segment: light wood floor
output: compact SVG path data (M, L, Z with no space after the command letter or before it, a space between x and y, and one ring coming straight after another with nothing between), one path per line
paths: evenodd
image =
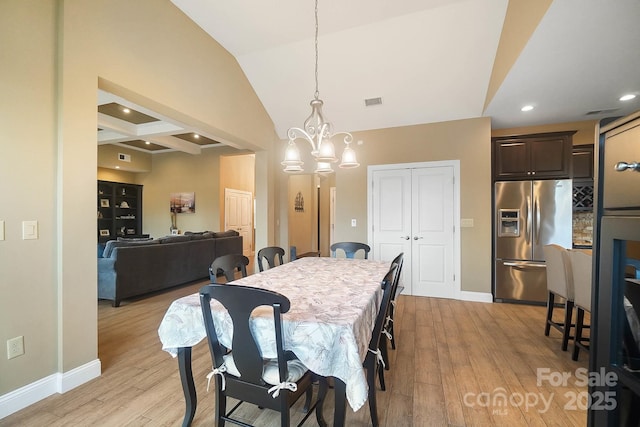
M560 352L559 332L552 330L550 338L543 335L545 308L537 306L480 303L401 296L396 313L397 350L390 350L391 369L386 371L387 391L378 391L378 410L382 426L586 426L586 411L572 408L583 406L586 387L576 387L575 369L587 367L586 354L582 353L579 362L571 361L570 352ZM105 301L99 302L99 354L103 372L102 376L63 395L55 395L1 420L0 426L179 426L184 412L184 403L176 360L162 350L157 334L157 327L172 300L199 290L199 283L136 301L125 302L117 309ZM193 348L193 370L200 403L192 426L213 426L213 392L206 393L206 375L212 367L206 345L202 343ZM278 426L278 417L272 412L246 404L241 408L244 420L259 426ZM537 385L536 371L545 367L549 372L572 374L565 385L553 386L547 381ZM370 426L369 410L366 405L355 413L347 406L347 426ZM327 421L332 422L333 396L330 391L325 409ZM296 423L301 419L300 407L294 407L292 421ZM310 418L305 425L315 426L315 418ZM509 399L501 407L501 396ZM540 397L550 402L547 408Z

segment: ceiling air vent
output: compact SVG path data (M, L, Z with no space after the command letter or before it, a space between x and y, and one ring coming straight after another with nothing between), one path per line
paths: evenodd
M371 106L378 105L382 104L382 98L380 97L376 97L378 98L373 98L365 99L365 106Z
M608 114L612 113L618 110L618 108L613 108L615 109L610 109L596 110L590 111L586 113L587 117L589 115L593 115Z

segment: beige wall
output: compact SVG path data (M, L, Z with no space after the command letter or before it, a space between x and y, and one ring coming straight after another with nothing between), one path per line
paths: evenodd
M119 146L108 144L106 145L98 145L98 167L114 169L118 165L123 171L136 172L148 172L151 168L151 160L152 154ZM130 162L126 162L119 160L119 153L130 155Z
M11 58L0 67L1 105L3 125L3 148L0 187L4 199L12 202L0 205L0 219L6 221L6 240L0 242L0 269L2 273L0 308L0 344L12 337L24 335L26 354L15 359L0 358L0 396L55 373L63 373L97 361L97 347L95 195L97 174L96 103L98 86L142 105L191 124L236 146L254 149L269 148L275 139L273 125L235 59L167 0L61 0L45 2L38 0L3 0L0 5L0 57ZM39 240L22 241L20 231L21 220L39 220ZM193 183L203 181L203 169L189 171L189 186L199 194L207 194L209 182L196 187ZM185 227L216 228L220 217L213 216L182 223ZM151 218L146 225L153 231L168 231L170 223L168 213L166 218ZM145 196L150 192L149 202L159 205L166 195L145 185ZM211 210L217 210L218 187L209 191L214 195ZM252 126L245 126L245 117L251 117ZM183 189L178 173L176 188ZM165 164L157 170L169 169Z
M474 119L368 131L354 133L354 140L363 140L363 145L355 145L361 167L354 169L336 170L336 241L347 240L367 242L367 166L372 165L449 160L460 160L461 176L461 198L460 202L461 218L474 218L474 228L461 228L461 288L468 291L491 292L491 154L490 143L491 131L489 118ZM352 218L356 218L358 226L354 228L350 223Z
M56 284L59 273L56 244L58 238L57 221L57 163L55 95L56 91L55 68L55 2L13 0L0 2L0 107L1 133L0 178L0 220L5 221L5 240L0 242L0 374L0 395L58 371L58 306L59 290ZM24 335L26 355L10 360L6 359L6 339ZM35 240L22 240L21 225L22 220L38 220L39 238ZM87 345L95 345L95 337L87 337Z
M136 184L138 178L136 173L117 170L113 169L103 168L98 167L97 178L99 180L117 182Z

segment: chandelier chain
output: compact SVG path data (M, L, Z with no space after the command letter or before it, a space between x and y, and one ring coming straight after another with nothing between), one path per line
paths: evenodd
M314 96L317 101L319 98L318 75L318 0L316 0L315 3L315 92Z

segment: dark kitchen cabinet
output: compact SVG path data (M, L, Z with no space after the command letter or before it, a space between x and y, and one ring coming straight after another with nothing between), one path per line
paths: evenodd
M121 237L139 237L142 232L142 185L129 184L116 182L104 181L98 181L97 186L97 207L98 211L97 216L98 242L101 243Z
M593 181L594 159L594 145L578 145L573 147L572 157L573 167L573 180L588 180Z
M561 132L559 133L552 133L492 138L493 163L495 180L558 179L571 178L572 135L576 132Z
M572 159L573 165L573 207L574 211L593 211L594 191L593 177L594 165L594 145L580 145L573 147Z
M602 126L599 142L596 150L598 162L595 233L592 290L591 334L589 369L594 380L589 385L588 427L640 426L640 234L640 178L636 166L640 160L640 112Z

